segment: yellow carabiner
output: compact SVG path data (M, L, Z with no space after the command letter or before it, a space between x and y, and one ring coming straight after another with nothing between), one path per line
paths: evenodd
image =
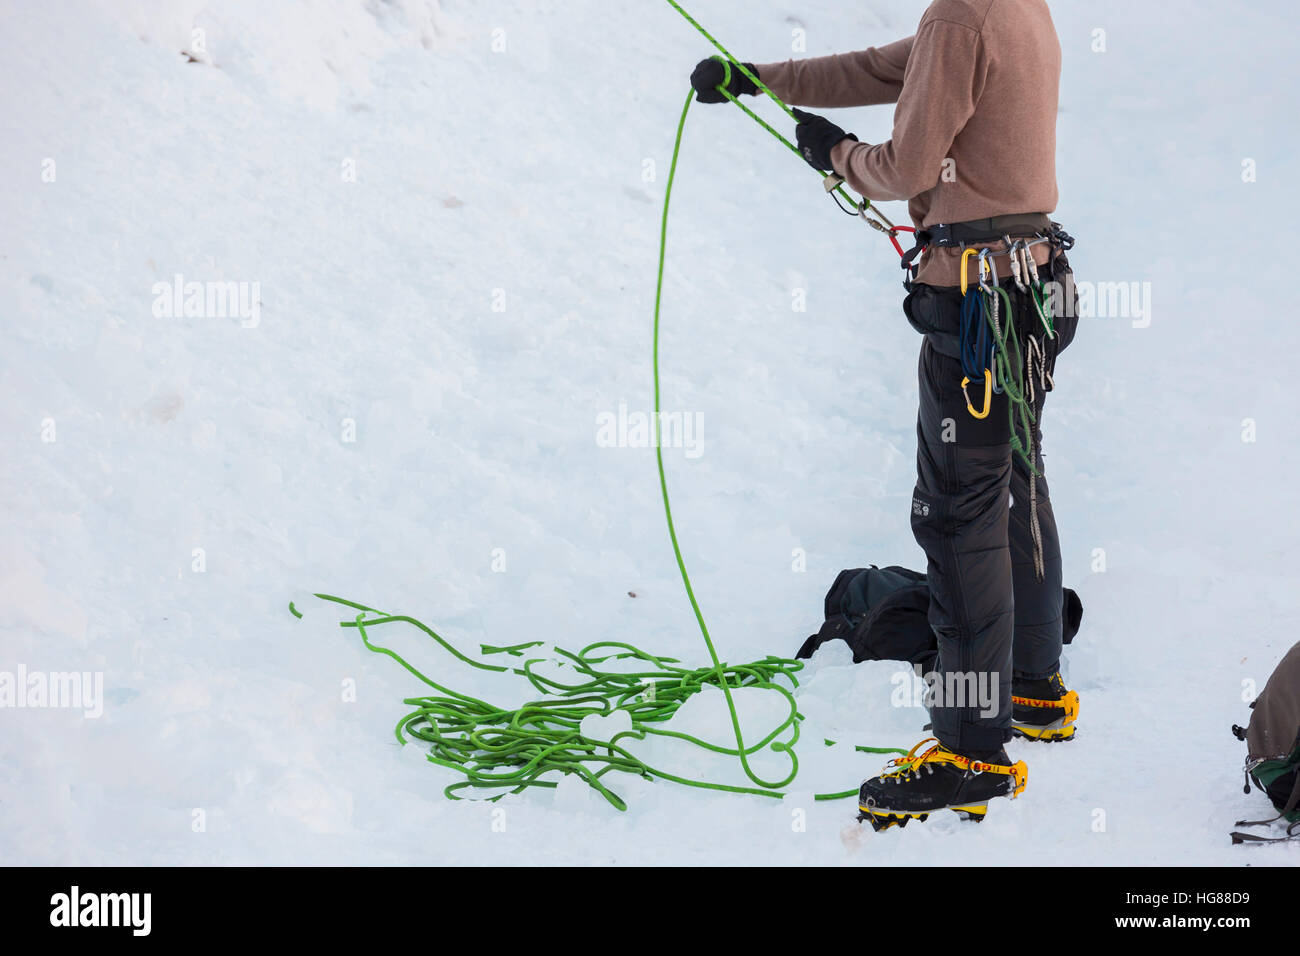
M974 248L969 248L964 250L961 260L961 276L960 289L963 296L966 294L968 285L967 274L967 262L970 257L977 254L978 250Z
M961 384L962 389L969 413L975 418L981 420L987 418L991 409L992 387L992 373L990 369L984 369L984 407L982 412L976 410L971 403L967 390L970 381L969 377L964 377Z

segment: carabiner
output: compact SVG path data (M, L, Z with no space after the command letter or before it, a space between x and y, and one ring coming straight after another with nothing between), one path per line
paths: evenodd
M979 251L973 248L968 248L963 251L961 262L961 276L960 289L963 296L967 293L968 284L967 275L967 263L969 258Z
M992 390L993 377L991 369L984 369L984 407L982 412L976 410L970 400L967 390L970 381L969 377L964 377L962 381L961 386L969 413L975 418L981 420L987 418L991 410Z
M1037 285L1040 281L1037 265L1028 240L1024 240L1025 263L1027 268L1028 280L1031 285Z
M1018 290L1023 293L1028 291L1028 287L1022 277L1028 274L1028 265L1022 267L1020 256L1027 256L1028 245L1024 239L1014 240L1008 235L1003 238L1008 246L1008 252L1010 263L1010 268L1014 282Z
M993 287L997 285L999 280L992 251L986 247L979 251L979 286L986 291L992 291ZM993 278L991 284L985 282L986 272Z

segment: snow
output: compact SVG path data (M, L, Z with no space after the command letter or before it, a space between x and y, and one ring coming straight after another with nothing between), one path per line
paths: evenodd
M1267 815L1261 794L1241 794L1243 746L1229 734L1300 625L1292 477L1300 464L1287 249L1270 238L1297 216L1295 38L1288 4L1146 3L1052 3L1066 59L1059 136L1060 218L1080 240L1071 260L1081 281L1151 283L1151 319L1089 318L1063 359L1048 409L1046 449L1068 574L1087 610L1066 667L1083 700L1079 739L1067 745L1009 745L1029 766L1029 789L976 827L949 815L880 835L854 824L852 801L812 802L812 793L853 788L885 760L852 745L909 747L922 736L923 710L895 705L897 664L852 665L845 648L826 647L802 675L800 774L782 802L635 779L611 781L630 808L622 814L576 780L493 804L443 799L454 776L394 741L391 728L423 685L388 658L369 653L317 590L422 619L463 651L536 639L573 650L597 640L623 641L700 666L708 660L667 543L652 450L597 442L599 416L650 409L650 321L660 204L687 73L710 48L665 4L576 0L82 3L5 4L0 167L0 420L6 525L0 557L0 671L102 673L104 710L18 707L0 712L0 863L562 863L1069 864L1297 864L1300 847L1230 847L1234 820ZM913 478L916 336L901 316L898 268L886 241L830 207L812 176L736 109L695 107L688 123L670 229L663 332L664 406L699 422L698 447L666 451L681 546L721 657L732 663L792 653L818 623L821 597L840 567L923 563L906 521ZM885 42L911 32L925 4L693 0L688 9L742 58L763 61L788 56L793 28L806 28L808 55ZM519 677L476 672L397 623L372 635L448 686L510 704L533 696ZM254 308L236 317L158 316L156 285L234 282ZM645 743L645 758L685 776L744 784L737 762L662 738ZM683 728L728 740L719 694L703 694L678 716ZM867 142L888 136L890 109L835 113ZM749 737L781 714L749 691L737 695ZM786 757L769 753L755 769L782 775Z

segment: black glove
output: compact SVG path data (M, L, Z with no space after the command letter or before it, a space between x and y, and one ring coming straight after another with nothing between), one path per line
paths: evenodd
M796 133L797 143L800 153L807 162L819 171L834 171L831 159L831 153L834 147L845 139L859 140L855 135L849 134L826 118L797 109L792 111L798 122Z
M711 58L700 61L691 75L691 84L697 93L697 103L722 103L727 101L718 88L723 82L727 71L723 62ZM730 81L725 89L734 96L744 94L755 95L759 92L757 86L742 71L732 64ZM758 73L753 64L745 62L744 66L757 78Z

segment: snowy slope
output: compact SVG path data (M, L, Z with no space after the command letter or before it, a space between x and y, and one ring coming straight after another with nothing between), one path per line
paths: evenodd
M0 670L103 672L103 716L38 707L0 710L0 863L776 862L874 864L953 863L1300 863L1300 847L1230 848L1225 832L1267 804L1241 793L1243 682L1262 684L1300 625L1292 478L1300 462L1286 252L1261 241L1261 228L1295 217L1296 40L1281 0L1233 9L1206 1L1052 3L1065 55L1060 136L1061 219L1080 240L1071 258L1081 280L1151 283L1150 325L1107 316L1084 321L1049 404L1046 447L1069 581L1085 599L1085 626L1066 664L1083 702L1080 738L1067 747L1010 746L1030 764L1030 790L976 828L949 818L876 836L852 823L852 801L812 803L812 792L849 789L881 764L846 745L911 746L924 712L891 706L893 664L851 665L843 648L819 653L798 698L807 718L794 791L782 802L621 779L622 814L578 784L489 804L443 800L451 776L390 735L418 683L389 660L367 652L314 590L421 617L465 649L535 639L571 648L610 638L703 664L706 656L668 548L651 449L598 443L598 415L648 409L650 321L660 202L688 71L710 49L665 3L570 0L23 4L2 2L0 116L0 431L3 435ZM692 110L671 221L664 319L665 407L700 416L701 446L667 454L679 533L714 639L729 662L790 653L817 624L822 594L840 567L923 561L909 531L917 337L902 318L897 263L885 240L835 211L805 168L731 107ZM909 34L925 4L694 0L689 9L743 59L786 57L794 28L806 28L808 56ZM185 281L256 283L255 316L159 317L155 284ZM449 685L505 703L526 699L522 681L470 671L412 633L385 632L396 648ZM682 774L743 783L732 763L676 747L661 756ZM888 108L836 114L867 142L889 135ZM715 699L687 717L728 740ZM761 726L767 704L749 699L743 716Z

